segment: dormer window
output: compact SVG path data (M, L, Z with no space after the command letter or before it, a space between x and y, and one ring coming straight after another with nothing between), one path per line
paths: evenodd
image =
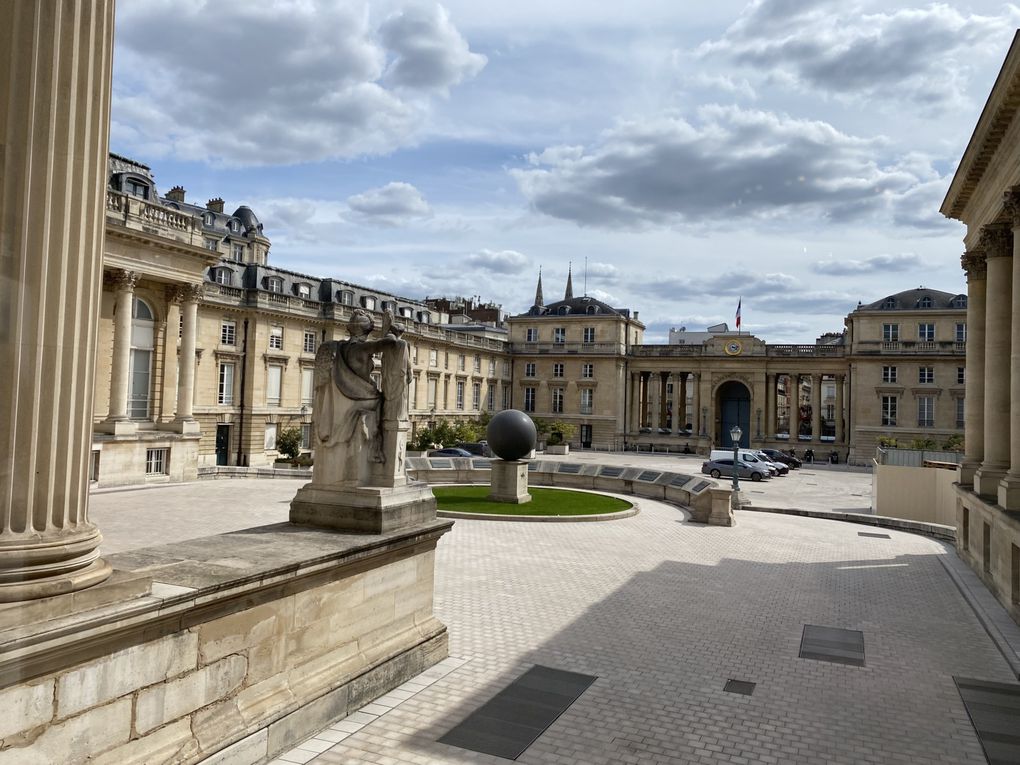
M923 296L918 302L918 307L922 309L929 309L933 307L933 302L931 296Z
M967 296L962 294L956 296L952 299L950 304L951 308L958 309L967 309Z
M214 281L219 284L224 285L230 285L232 281L232 271L227 268L218 268L213 270Z
M400 307L399 310L399 316L406 318L413 318L413 310L409 307Z
M596 314L600 311L599 310L598 306L590 305L586 308L586 313L590 315L592 314Z
M561 306L558 311L559 314L564 315L569 314L570 312L570 307L568 306Z
M361 303L362 307L368 310L376 310L376 298L372 296L366 296L361 297Z
M423 323L430 323L430 314L424 311L418 312L418 322Z
M240 230L240 223L236 219L232 219L229 223L229 230L234 233L238 233Z
M311 289L310 285L306 284L296 284L296 294L300 297L306 299L311 298Z
M277 277L269 277L267 280L267 291L275 293L283 293L283 280Z
M210 212L205 214L203 218L205 226L212 227L214 224L214 214Z
M342 305L351 306L354 304L354 293L350 291L341 291L339 294L339 301Z
M896 309L896 300L890 297L886 299L881 306L883 310Z
M144 199L149 199L149 185L136 179L129 178L125 180L124 187L124 191L129 194Z
M396 306L394 302L390 301L382 301L381 307L383 311L389 310L390 311L395 311Z

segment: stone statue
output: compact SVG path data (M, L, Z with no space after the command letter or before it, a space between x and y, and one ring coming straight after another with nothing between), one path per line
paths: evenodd
M368 485L392 486L400 482L403 472L403 446L391 434L404 431L398 425L408 419L408 388L411 378L408 343L400 338L402 330L393 324L393 313L385 311L382 328L383 337L377 340L368 339L374 328L373 318L365 311L356 308L348 323L349 340L322 342L315 357L313 428L315 441L314 484L355 486ZM372 378L376 354L382 355L381 390Z

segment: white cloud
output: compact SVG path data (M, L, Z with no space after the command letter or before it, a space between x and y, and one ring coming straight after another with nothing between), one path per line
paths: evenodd
M856 275L877 274L907 271L922 267L922 260L916 253L902 253L900 254L882 254L859 260L851 259L836 260L832 259L814 262L811 266L812 270L818 273L830 275Z
M719 39L705 43L698 50L704 56L720 56L766 75L770 79L829 94L871 97L878 95L894 99L897 104L907 99L921 105L943 107L963 99L967 78L961 75L971 69L972 59L986 51L999 51L1020 21L1020 9L1008 4L999 16L968 15L946 4L935 3L927 7L868 12L868 3L854 2L783 0L754 0Z
M700 108L695 124L674 113L666 113L644 120L627 121L606 133L600 143L579 152L576 147L556 147L528 157L529 166L510 170L535 210L547 215L597 227L635 227L715 220L763 220L795 216L797 220L853 220L883 211L893 199L913 189L921 180L911 166L882 165L876 160L883 142L845 134L826 122L805 120L765 111L710 105Z
M431 209L419 190L412 185L404 182L391 182L382 187L376 188L347 198L351 218L358 221L377 225L396 226L406 223L413 219L431 216Z
M484 249L479 252L469 255L467 260L470 265L484 270L500 274L520 274L530 267L530 261L526 256L519 252L511 250L493 251L488 249Z
M442 8L418 6L388 19L378 31L364 2L285 0L261 3L230 0L137 0L119 6L112 136L114 145L150 158L165 156L230 165L274 165L384 153L413 142L429 112L434 95L479 72L485 59L472 54Z

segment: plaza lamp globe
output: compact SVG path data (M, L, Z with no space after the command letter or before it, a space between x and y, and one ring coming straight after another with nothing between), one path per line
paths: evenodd
M734 425L730 430L730 434L733 446L733 468L732 472L733 492L735 493L739 490L738 467L739 466L738 453L739 445L742 434L742 430L738 425Z

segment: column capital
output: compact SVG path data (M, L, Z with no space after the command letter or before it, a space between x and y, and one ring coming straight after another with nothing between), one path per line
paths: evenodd
M1020 185L1015 185L1003 193L1003 206L1008 217L1008 223L1011 228L1015 229L1020 228Z
M116 269L104 272L104 281L116 291L133 291L140 277L140 273L121 269Z
M196 302L204 295L204 289L202 285L198 284L177 284L173 285L168 285L165 289L165 297L168 302L176 304L181 303Z
M984 280L987 275L987 263L984 251L979 249L966 251L961 257L961 267L965 270L968 280Z
M982 227L980 233L980 247L984 252L987 259L1002 257L1012 257L1011 229L1005 224L989 224Z

